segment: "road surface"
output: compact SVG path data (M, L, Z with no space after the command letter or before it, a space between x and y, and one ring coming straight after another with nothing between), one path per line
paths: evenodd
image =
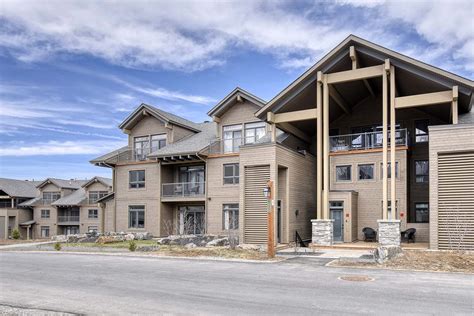
M326 267L320 262L310 258L291 260L278 263L249 263L177 259L160 259L156 258L52 253L0 252L0 305L84 314L101 314L122 315L126 314L235 315L299 315L390 314L473 315L474 275L456 274L350 269ZM340 280L340 276L370 276L373 280L359 282Z

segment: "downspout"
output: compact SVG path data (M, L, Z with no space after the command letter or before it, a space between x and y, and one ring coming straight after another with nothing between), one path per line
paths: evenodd
M205 163L205 218L206 224L205 222L206 228L206 233L208 232L207 228L208 224L208 196L207 198L208 192L208 171L207 160L203 158L199 155L199 152L196 152L196 156Z

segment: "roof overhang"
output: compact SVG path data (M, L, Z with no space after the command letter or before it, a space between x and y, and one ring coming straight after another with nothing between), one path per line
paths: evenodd
M84 188L86 188L95 183L100 183L107 187L111 187L111 185L107 183L100 178L96 176L94 177L84 184L81 186Z
M229 108L236 103L242 102L246 100L254 104L259 108L263 107L266 103L264 100L254 95L243 89L237 87L232 91L225 97L206 114L212 117L219 117Z

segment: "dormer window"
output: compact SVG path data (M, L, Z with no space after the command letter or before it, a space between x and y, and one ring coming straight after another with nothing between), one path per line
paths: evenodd
M166 146L166 134L160 134L156 135L151 135L151 148L152 148L151 152L153 152Z
M136 160L146 160L147 155L153 152L166 146L166 142L167 136L166 134L157 134L155 135L135 137L134 140L134 156Z
M59 192L43 192L43 200L44 204L49 204L57 200L61 197L61 193Z
M256 122L254 123L249 123L245 124L245 144L250 144L254 143L261 138L266 134L265 122Z
M227 153L238 152L239 147L242 143L242 124L237 124L235 125L231 125L225 126L223 127L224 149L224 153Z
M108 193L108 191L90 191L89 194L89 203L91 204L95 203L101 198L107 195Z

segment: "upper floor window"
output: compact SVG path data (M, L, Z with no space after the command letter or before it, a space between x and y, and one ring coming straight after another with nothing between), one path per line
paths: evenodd
M428 223L429 221L429 205L427 202L424 202L420 203L415 203L415 222L420 223Z
M239 205L237 204L224 204L223 207L223 229L226 230L234 230L239 228Z
M351 174L352 166L350 165L346 165L342 166L336 166L336 182L345 181L351 181Z
M224 167L224 175L223 180L224 184L238 184L239 182L239 164L225 164Z
M41 218L44 219L49 219L50 217L50 210L48 209L42 209L41 212Z
M134 158L138 160L142 160L146 159L146 155L150 153L149 148L150 148L149 143L149 137L147 136L142 136L140 137L135 137L134 140Z
M151 140L150 138L151 144L151 152L153 152L166 146L166 138L167 138L166 134L159 134L157 135L151 135Z
M358 179L361 180L370 180L374 179L374 164L360 164L362 165L358 165Z
M415 179L416 183L428 183L429 181L429 165L428 160L417 160L419 161L415 161Z
M389 162L387 162L387 176L389 180L391 177L391 163ZM395 164L395 174L396 178L399 178L399 164L397 161ZM380 174L380 178L383 179L383 171L384 173L383 167L383 163L380 164L380 169L381 173Z
M242 143L242 124L238 124L234 125L223 126L223 131L224 153L238 152L239 147Z
M56 192L43 192L43 200L47 202L51 203L57 200L61 197L61 193L58 191Z
M91 219L97 219L98 217L98 210L96 209L89 209L88 212L88 218Z
M245 124L245 144L250 144L254 143L259 139L265 136L266 131L265 122L257 122L253 123L249 123Z
M129 187L132 188L144 188L145 186L145 170L131 170L133 171L129 171Z
M429 138L428 134L428 130L429 120L419 120L415 121L415 142L418 143L424 142L428 142Z
M107 195L108 193L108 191L90 191L89 194L89 203L95 203L101 198Z

